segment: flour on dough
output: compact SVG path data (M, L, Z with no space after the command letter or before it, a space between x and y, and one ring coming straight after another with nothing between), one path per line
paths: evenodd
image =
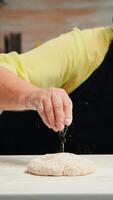
M54 153L56 154L52 154L38 155L36 159L31 160L27 167L27 172L35 175L44 176L71 176L86 175L94 172L96 168L95 164L91 161L87 159L72 153Z

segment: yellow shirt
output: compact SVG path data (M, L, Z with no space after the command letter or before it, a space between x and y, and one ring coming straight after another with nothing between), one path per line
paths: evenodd
M23 79L30 82L35 85L39 87L58 87L63 88L69 93L75 89L89 77L99 66L102 62L107 52L111 42L113 39L113 32L112 28L106 27L100 27L98 28L82 30L75 28L70 32L63 34L56 38L48 41L43 44L42 45L27 52L26 53L18 54L16 52L12 52L7 54L1 53L0 56L0 66L8 69Z

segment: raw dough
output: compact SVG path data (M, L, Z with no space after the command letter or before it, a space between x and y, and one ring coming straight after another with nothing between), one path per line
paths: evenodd
M31 160L27 167L27 172L35 175L50 176L71 176L86 175L94 172L96 168L95 164L91 161L87 159L72 153L55 153L57 154L52 154L38 155L36 159Z

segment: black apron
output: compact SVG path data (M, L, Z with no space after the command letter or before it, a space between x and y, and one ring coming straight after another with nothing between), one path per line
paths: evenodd
M113 43L112 43L106 56L103 62L99 68L79 87L73 92L70 96L73 102L73 122L69 128L67 135L67 142L65 145L65 151L71 152L79 154L102 154L113 153L113 96ZM58 134L51 130L46 127L38 115L36 111L27 111L25 112L4 112L0 117L0 154L25 154L38 154L51 153L58 152L59 146L59 139Z

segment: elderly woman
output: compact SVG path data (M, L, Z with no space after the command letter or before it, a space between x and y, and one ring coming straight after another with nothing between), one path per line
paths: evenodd
M112 28L106 27L100 27L98 28L82 30L75 28L70 32L62 35L45 43L38 47L28 52L20 54L13 52L6 54L0 54L0 111L19 110L36 110L39 114L45 124L51 129L57 132L63 130L65 125L69 126L71 123L67 136L72 136L67 139L66 150L69 151L81 153L94 153L98 152L111 151L112 142L110 138L112 138L111 132L109 130L113 129L112 124L113 117L112 112L112 90L112 70L112 47L113 33ZM41 131L41 129L38 129L37 134ZM31 144L29 140L29 150ZM28 139L29 138L29 133L27 132ZM23 133L23 137L27 138Z

